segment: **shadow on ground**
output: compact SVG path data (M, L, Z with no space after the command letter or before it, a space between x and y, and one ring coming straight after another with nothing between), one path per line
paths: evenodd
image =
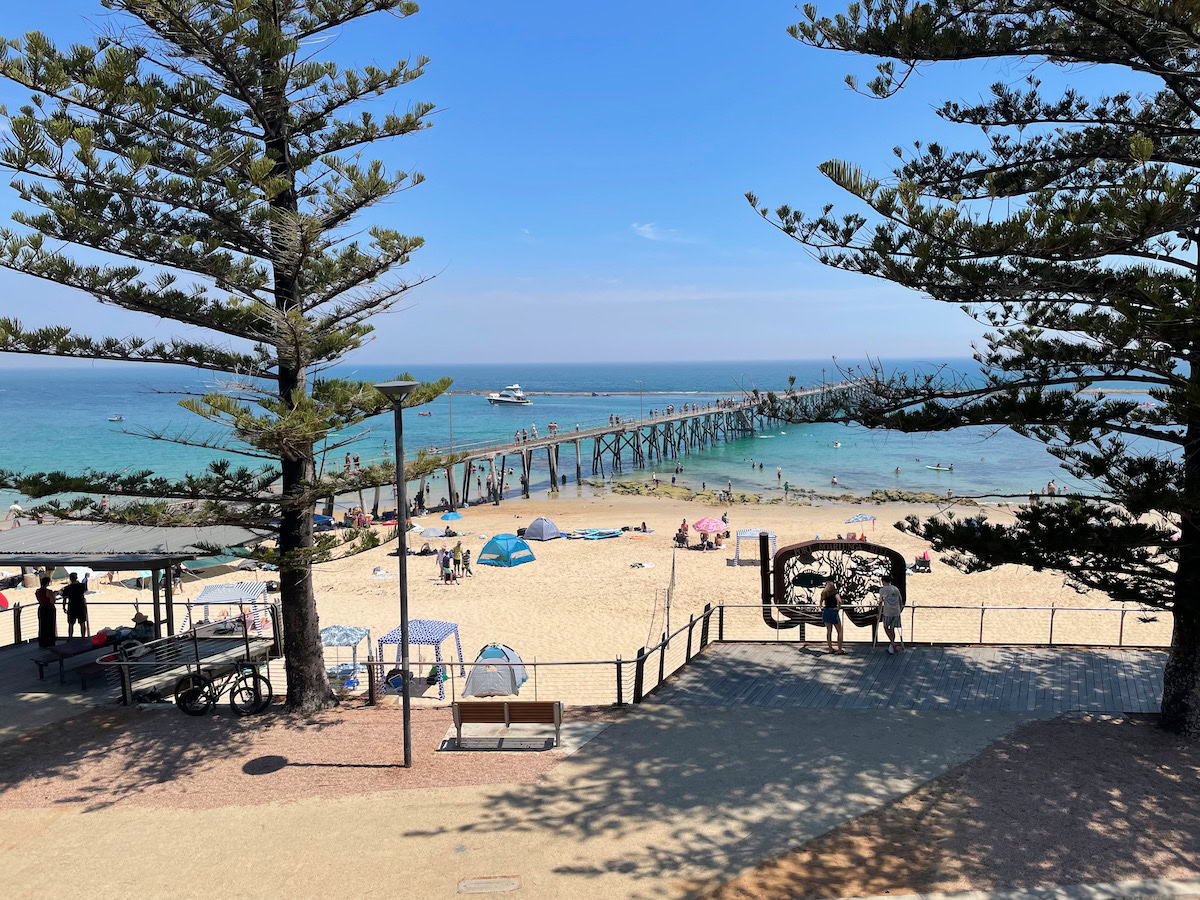
M1055 884L1094 883L1157 877L1192 878L1200 876L1200 747L1157 729L1152 716L1132 719L1066 718L1027 724L960 767L887 806L841 826L725 884L696 882L691 888L697 896L733 900L803 896L831 897L952 890L1020 889Z
M907 792L982 750L990 741L1016 727L1025 718L1002 712L964 714L894 710L781 710L677 707L656 704L639 707L535 784L495 790L484 796L482 812L463 823L446 822L407 832L402 836L467 838L502 832L518 843L539 834L563 849L551 863L564 895L615 890L623 896L667 896L692 877L730 876Z

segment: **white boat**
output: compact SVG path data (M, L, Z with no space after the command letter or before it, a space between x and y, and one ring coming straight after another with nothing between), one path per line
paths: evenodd
M120 415L116 415L108 417L108 421L113 422L121 422L125 421L124 417Z
M488 394L487 397L488 402L493 405L528 405L532 402L523 392L519 384L513 384L505 388L501 391Z

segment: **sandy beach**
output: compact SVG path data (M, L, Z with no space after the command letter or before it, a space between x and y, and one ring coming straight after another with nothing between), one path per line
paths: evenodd
M613 540L532 542L535 562L510 569L475 565L474 576L449 587L439 583L433 557L409 557L411 617L457 622L468 662L489 642L509 644L527 661L632 659L640 647L652 645L665 628L664 602L674 556L677 571L670 626L676 629L708 604L759 604L759 567L731 565L733 547L705 553L672 550L672 538L680 521L728 512L730 528L765 528L777 533L779 545L861 529L844 521L862 511L879 517L871 538L912 558L927 550L925 543L892 527L909 514L928 516L939 511L934 505L824 503L817 505L744 504L727 507L653 497L606 496L538 498L470 508L455 525L476 559L488 536L524 527L543 514L564 528L639 526L644 520L653 534L628 533ZM1013 565L967 576L934 559L931 574L909 575L907 595L916 620L905 617L906 639L920 641L977 641L980 633L980 605L985 606L984 641L992 643L1046 643L1051 613L1010 609L1023 606L1055 607L1054 643L1117 643L1122 608L1099 593L1078 594L1057 574ZM344 624L370 628L374 640L399 625L394 542L363 553L316 566L314 576L321 625ZM612 668L542 669L538 688L576 702L611 702ZM797 630L777 631L764 626L759 608L726 611L726 638L750 640L797 640ZM1124 615L1124 644L1164 644L1170 641L1170 615L1130 613ZM97 601L150 601L149 590L136 591L117 585L102 585L91 597L93 627L123 622L129 608L100 606ZM193 598L205 584L248 579L245 573L227 572L216 577L187 581L179 599ZM846 624L847 641L870 640L870 631ZM427 667L433 661L432 649L420 648L412 657ZM426 527L444 526L435 513L421 518ZM1003 521L1010 513L989 509L992 520ZM937 606L968 606L965 610L922 609ZM416 536L409 544L416 550L426 540ZM636 562L653 563L654 568L632 568ZM452 638L442 652L455 655ZM453 547L454 539L428 542ZM808 640L822 637L810 626Z

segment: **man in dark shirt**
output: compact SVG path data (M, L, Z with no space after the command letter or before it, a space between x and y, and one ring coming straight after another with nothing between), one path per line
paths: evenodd
M76 572L70 572L68 585L64 587L61 593L64 601L64 608L68 621L68 638L73 637L74 626L78 621L81 636L89 636L88 620L85 585L79 581Z

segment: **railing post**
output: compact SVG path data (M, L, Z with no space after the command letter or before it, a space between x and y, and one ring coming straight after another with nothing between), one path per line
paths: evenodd
M623 693L622 666L622 658L618 655L616 662L616 707L624 707Z
M979 643L982 644L983 642L984 626L984 616L986 608L981 604L980 610L981 614L980 619L980 624Z
M718 642L723 642L724 639L725 606L723 602L718 608Z
M692 645L694 622L694 614L690 614L689 618L687 642L685 656L685 662L690 662L692 655Z
M637 704L641 702L643 696L644 674L644 665L646 657L646 652L644 647L639 649L635 663L635 676L633 694L633 703Z
M703 651L708 644L709 638L709 627L712 609L711 608L711 603L706 603L702 615L702 623L700 641L700 650Z
M1123 636L1124 620L1127 610L1123 609L1121 611L1119 633L1118 647L1123 647Z
M910 606L911 611L910 626L910 634L909 641L915 643L915 614L916 608L915 604Z
M16 603L13 608L14 622L14 644L22 644L22 624L21 620L22 610L22 604Z
M661 685L665 677L665 655L668 645L667 635L664 631L660 644L660 657L658 677L658 681L656 687Z
M373 664L373 660L369 658L367 667L368 673L368 703L371 707L377 705L377 667Z
M1049 638L1049 646L1053 647L1053 639L1054 617L1056 611L1052 606L1050 613Z

